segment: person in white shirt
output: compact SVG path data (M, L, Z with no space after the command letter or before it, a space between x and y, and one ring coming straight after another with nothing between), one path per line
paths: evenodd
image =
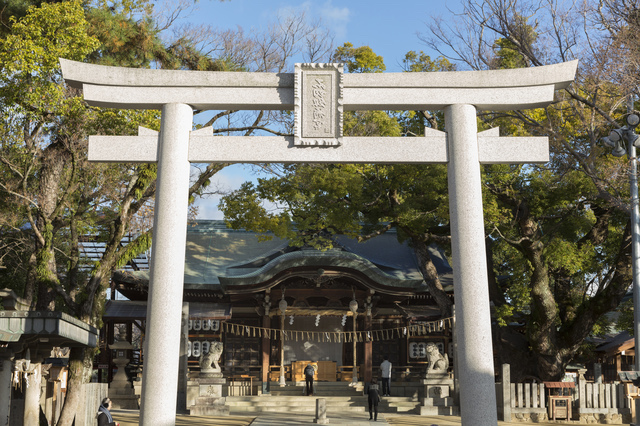
M388 355L384 355L384 360L380 366L381 370L382 394L384 396L390 396L390 380L391 376L392 364L388 359Z

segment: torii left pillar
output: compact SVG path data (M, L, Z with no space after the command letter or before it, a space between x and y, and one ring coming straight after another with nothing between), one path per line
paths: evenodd
M172 349L180 347L181 325L181 316L173 314L182 310L185 251L186 232L188 215L188 197L190 170L189 155L189 138L193 120L193 108L187 104L174 103L163 106L158 151L158 171L152 247L153 261L150 267L150 282L145 347L145 357L154 362L144 362L140 424L171 425L175 423L176 405L175 391L178 380L179 351ZM162 397L168 393L170 398Z

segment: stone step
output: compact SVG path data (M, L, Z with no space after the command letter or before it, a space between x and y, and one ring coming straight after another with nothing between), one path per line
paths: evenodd
M355 386L350 386L350 383L344 382L321 382L315 381L314 385L328 388L341 389L339 388L348 389L354 389L362 391L364 389L364 385L361 381ZM282 388L295 387L302 388L306 386L306 382L287 382L286 386L282 387L276 382L270 382L270 387L272 390Z
M458 416L459 412L458 407L444 406L435 406L431 407L425 406L420 406L420 415L427 416L425 415L446 416Z
M417 414L420 406L421 405L420 401L415 398L409 397L383 397L383 398L379 405L381 411L386 412L412 412Z
M312 396L308 396L304 394L298 392L291 394L285 394L275 395L271 394L272 397L287 398L307 398L312 397L333 398L331 397L340 398L365 398L367 397L360 394L347 394L331 392L315 392Z
M264 412L294 412L315 413L316 397L302 396L276 396L272 394L260 396L233 396L227 397L226 402L233 414ZM332 413L347 412L368 412L368 401L366 396L359 395L355 396L332 396L324 397L328 411ZM386 413L419 413L420 403L417 399L410 397L384 397L379 405L379 411Z
M453 398L451 397L437 398L426 397L428 398L423 398L423 405L428 406L452 406L453 404Z
M409 403L404 403L400 404L379 404L380 406L387 407L392 407L398 409L398 411L412 410L417 407L420 407L420 404L416 403L411 404Z
M278 404L297 403L299 402L306 403L317 398L324 398L329 403L347 402L361 404L368 404L368 400L366 396L325 396L281 396L265 395L263 396L231 396L227 397L228 401L242 402L248 404L258 404L263 403ZM401 406L412 407L420 405L420 402L410 397L384 397L380 403L382 405L403 407Z
M227 399L227 405L232 406L300 406L315 405L315 399L310 398L305 400L296 400L280 402L267 399L260 401L255 401L239 400ZM326 402L327 406L363 406L367 403L363 401L337 400L327 400Z
M359 395L345 396L304 396L300 395L292 396L279 396L269 395L257 396L246 395L242 396L230 396L226 398L236 400L257 401L261 401L265 400L276 401L279 403L285 403L288 401L297 401L295 400L303 401L314 400L319 397L323 398L329 401L336 400L334 401L349 399L356 401L366 401L368 397Z
M345 396L352 395L362 395L364 387L349 387L346 385L339 383L327 382L325 383L316 384L315 391L316 395L324 395L328 396L335 395ZM301 395L305 393L305 385L290 385L285 387L271 387L270 394L275 395L290 396Z
M202 406L196 405L198 406L193 406L189 409L190 415L197 416L224 416L229 415L230 411L230 407L217 405L215 406Z
M378 409L382 412L393 413L391 412L404 413L412 413L417 414L419 413L420 405L417 403L413 404L399 405L388 405L380 404Z
M314 404L311 406L259 406L237 407L231 406L229 407L231 415L239 415L243 413L275 412L282 413L294 412L297 413L315 413L316 408ZM332 416L339 416L339 413L343 413L364 412L368 410L361 406L347 407L331 407L327 406L327 412L331 413Z
M285 403L278 403L271 401L258 402L244 401L227 401L227 405L232 406L299 406L314 405L316 400L308 400L306 401L293 401ZM364 406L368 404L363 403L348 401L326 401L327 406Z
M384 399L380 402L382 403L386 403L392 405L420 405L422 404L418 401L408 397L405 399L392 400Z
M215 405L220 404L224 405L224 399L219 397L199 396L195 398L195 405Z
M322 391L327 392L340 393L357 394L361 395L364 393L362 389L346 388L342 388L319 386L315 387L316 392ZM288 386L283 388L271 388L271 393L274 394L286 395L294 393L301 393L305 390L304 386Z

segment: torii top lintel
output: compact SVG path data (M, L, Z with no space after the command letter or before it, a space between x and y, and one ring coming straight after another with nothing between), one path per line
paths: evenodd
M294 110L294 73L214 72L125 68L96 65L60 59L64 78L67 84L83 90L85 99L90 105L106 107L137 109L161 109L163 105L174 103L188 104L197 109ZM574 80L578 60L549 66L501 70L410 73L384 73L346 74L342 76L344 110L410 110L441 109L452 104L470 104L481 110L507 110L543 107L553 101L554 91L568 86Z

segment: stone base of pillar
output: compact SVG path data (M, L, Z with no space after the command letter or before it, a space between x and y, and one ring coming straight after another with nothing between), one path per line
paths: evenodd
M108 393L109 397L112 401L112 408L117 409L139 409L139 403L137 395L135 394L135 390L128 381L124 381L124 383L114 380L109 387Z
M187 382L187 401L186 405L190 415L229 416L229 406L226 405L226 398L222 396L223 386L226 385L226 379L222 377L199 377ZM210 373L213 374L220 374L218 373Z
M420 408L420 415L427 416L425 415L455 416L459 415L459 407L455 406L453 398L451 395L454 387L454 380L445 373L443 374L430 374L423 380L424 392L423 404Z
M609 412L603 412L603 409L580 409L578 415L581 424L592 424L596 423L613 424L627 424L631 418L630 410L621 410L615 409L605 410ZM632 426L633 422L629 425Z
M139 409L139 402L138 397L135 393L135 390L124 374L123 374L121 378L118 374L109 385L108 395L112 402L112 408L119 409ZM121 371L125 371L123 367Z
M212 372L199 372L198 377L197 375L197 380L218 378L223 378L223 373L219 371L214 371Z

